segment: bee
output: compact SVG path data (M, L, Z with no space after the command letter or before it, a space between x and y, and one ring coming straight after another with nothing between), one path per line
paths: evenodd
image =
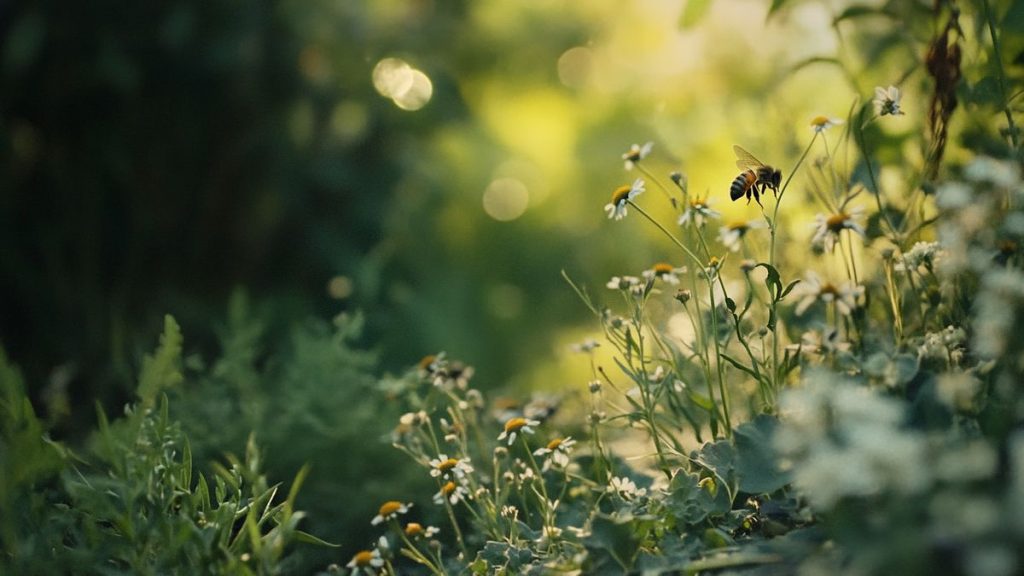
M746 195L748 205L751 197L761 206L760 195L771 189L777 195L781 180L781 171L761 162L747 151L738 145L734 145L734 151L737 157L737 167L743 170L733 181L730 188L730 195L733 202Z

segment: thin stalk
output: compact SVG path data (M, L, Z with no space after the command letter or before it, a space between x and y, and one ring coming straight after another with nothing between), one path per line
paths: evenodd
M999 87L1000 97L1004 104L1003 111L1006 117L1008 124L1008 130L1011 143L1015 153L1019 152L1017 135L1017 131L1007 97L1005 82L1005 72L1001 57L1001 45L997 34L988 0L981 0L989 32L993 45L993 57L996 63L997 73L997 83Z
M775 266L777 229L778 219L778 212L783 196L796 172L800 167L817 139L817 131L788 175L783 185L780 189L769 225L770 235L769 264L773 269ZM777 303L772 297L771 308L772 316L777 319L772 331L773 340L772 349L772 376L776 393L781 386L779 379L779 349Z

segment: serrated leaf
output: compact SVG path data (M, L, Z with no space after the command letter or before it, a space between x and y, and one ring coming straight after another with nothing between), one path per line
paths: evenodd
M697 463L705 467L718 476L721 481L728 482L732 482L736 456L736 451L730 442L726 440L720 440L713 443L705 443L698 454Z
M780 470L777 463L778 458L772 444L772 438L778 425L778 419L765 415L760 415L755 419L736 428L733 435L737 454L736 463L736 475L740 491L753 494L767 494L780 489L791 481L789 474Z
M137 389L137 393L143 407L152 407L159 393L183 381L183 376L180 368L182 347L182 336L180 328L172 316L166 315L164 319L164 331L160 338L160 343L156 351L151 355L147 355L144 359Z
M711 4L711 0L687 0L684 7L679 23L680 28L685 30L691 28L700 22L705 16Z

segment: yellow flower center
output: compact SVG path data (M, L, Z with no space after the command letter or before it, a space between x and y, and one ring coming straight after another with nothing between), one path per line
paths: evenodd
M612 204L617 205L624 201L628 198L628 195L633 188L629 185L624 185L619 187L613 192L612 197Z
M829 294L834 295L838 295L839 291L837 287L830 283L826 283L822 285L819 291L819 294L825 295Z
M425 532L421 524L413 522L411 522L406 525L404 532L405 531L406 536L413 537L417 536Z
M526 426L527 422L525 418L520 417L516 417L511 419L507 421L504 427L504 431L507 433L515 432Z
M811 120L811 125L815 127L821 128L829 123L829 118L825 116L817 116Z
M834 232L840 232L845 226L845 224L851 217L845 213L839 212L841 213L830 215L826 221L827 230Z
M449 458L438 465L438 469L442 472L447 472L454 468L457 464L458 460L453 458Z
M668 274L672 273L674 269L672 265L667 263L657 263L652 266L652 271L657 274Z
M557 449L563 442L563 439L558 438L549 442L546 449L553 451Z
M709 261L709 267L714 268L718 266L720 262L719 258L716 256L712 256Z
M379 507L379 515L383 517L389 516L395 513L401 509L403 505L402 503L395 501L388 501Z
M444 495L447 496L451 495L455 491L457 487L453 481L449 481L443 486L441 490Z
M423 370L428 370L433 363L436 359L436 356L432 355L427 355L422 358L419 362L418 367Z
M627 151L626 155L626 159L635 162L641 159L640 149L634 148Z
M738 231L741 235L746 232L748 228L748 224L745 222L734 222L727 224L727 228L732 231Z
M365 566L369 566L373 558L372 552L368 551L360 551L354 556L354 560L356 565L361 567Z

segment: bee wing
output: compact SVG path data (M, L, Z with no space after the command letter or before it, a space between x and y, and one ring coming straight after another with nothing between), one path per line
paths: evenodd
M737 157L737 161L736 164L739 169L755 168L763 166L765 165L743 148L737 145L734 145L734 151Z

